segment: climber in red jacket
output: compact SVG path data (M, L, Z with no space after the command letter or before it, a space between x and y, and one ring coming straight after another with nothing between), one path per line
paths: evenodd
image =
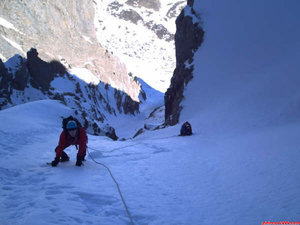
M73 120L71 120L67 122L66 129L65 128L62 132L60 136L59 143L55 150L56 154L54 161L50 164L54 167L58 165L59 161L63 162L68 161L69 161L69 156L64 152L64 148L65 149L71 145L79 145L79 150L77 156L76 166L81 166L83 161L86 154L87 137L86 132L82 127L78 126L76 122Z

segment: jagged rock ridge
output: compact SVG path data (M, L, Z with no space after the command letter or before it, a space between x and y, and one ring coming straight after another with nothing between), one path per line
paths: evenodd
M1 0L0 5L0 57L6 60L16 54L26 57L26 51L32 47L38 49L40 55L43 59L48 61L55 60L63 62L67 69L81 68L85 68L89 70L101 81L109 84L113 87L125 92L133 99L138 101L138 97L140 88L133 79L129 76L125 65L114 55L101 46L96 37L94 22L95 12L93 2L86 0L65 1L51 0L38 0L34 1L26 0Z
M114 128L110 126L107 117L108 115L129 114L134 114L139 113L139 103L134 101L125 93L113 88L109 85L101 82L97 85L90 83L88 84L77 77L67 72L66 68L58 61L47 62L39 58L36 49L31 49L27 54L27 59L17 54L4 64L0 59L0 71L1 75L0 86L0 110L11 106L41 99L50 99L57 100L74 110L74 115L80 120L89 133L97 135L106 135L114 139L117 139Z
M177 29L175 36L176 56L176 67L172 78L170 87L165 94L165 125L174 125L178 123L180 114L182 107L179 105L184 97L184 88L193 77L193 61L194 53L201 45L203 41L204 32L201 26L201 21L200 17L193 8L193 1L189 0L188 4L184 10L180 14L176 21L176 25Z

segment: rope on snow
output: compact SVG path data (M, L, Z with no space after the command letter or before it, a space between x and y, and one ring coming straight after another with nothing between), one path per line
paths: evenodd
M90 148L88 147L87 146L87 151L89 155L89 156L92 160L93 161L97 164L98 164L104 167L109 173L112 179L116 185L120 196L127 213L128 216L130 220L131 224L132 225L134 225L134 223L128 208L124 198L121 191L118 183L114 177L110 169L105 164L98 162L95 160L93 158L90 153L88 149ZM90 149L92 149L91 147Z
M117 148L107 151L100 151L100 150L89 147L89 149L96 151L102 152L105 153L109 153L119 150L134 146L141 144L139 143L135 143L137 144L133 144Z

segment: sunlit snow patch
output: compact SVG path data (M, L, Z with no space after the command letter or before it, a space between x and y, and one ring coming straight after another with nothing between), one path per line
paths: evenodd
M100 81L101 80L96 77L96 76L91 73L91 71L85 68L72 68L71 70L70 68L70 73L76 76L87 83L91 83L95 85L98 85Z

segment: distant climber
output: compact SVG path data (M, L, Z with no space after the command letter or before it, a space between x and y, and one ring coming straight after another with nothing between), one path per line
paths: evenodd
M192 129L191 125L187 120L182 126L180 132L180 136L192 135Z
M69 161L69 156L64 152L64 148L65 149L71 145L76 145L76 149L78 144L79 146L79 150L77 154L77 157L76 166L81 166L83 161L86 154L87 136L85 129L81 127L81 126L77 119L76 119L71 116L69 117L64 119L63 122L63 130L60 136L58 145L55 149L56 155L55 159L51 162L52 167L53 167L57 166L59 162L64 162Z

